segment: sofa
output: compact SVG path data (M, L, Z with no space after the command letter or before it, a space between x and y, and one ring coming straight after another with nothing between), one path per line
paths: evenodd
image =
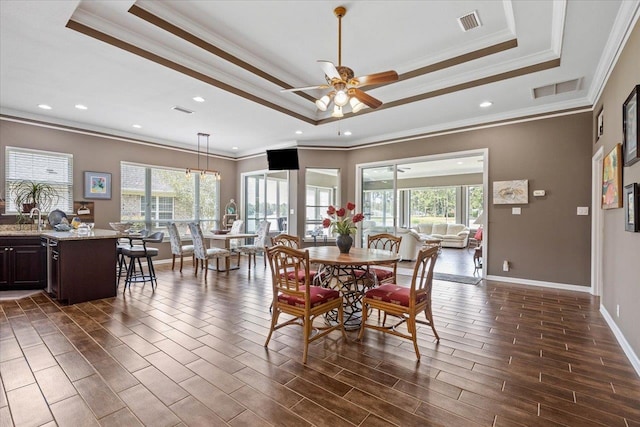
M470 232L468 227L463 224L428 223L420 223L413 227L412 230L419 234L422 240L433 238L442 239L441 247L462 248L467 247L469 235Z
M395 228L392 226L371 226L362 229L366 246L367 236L370 235L374 235L384 233L392 234L402 238L399 250L399 256L402 261L414 260L417 258L417 254L423 244L423 238L418 233L413 230L401 228Z

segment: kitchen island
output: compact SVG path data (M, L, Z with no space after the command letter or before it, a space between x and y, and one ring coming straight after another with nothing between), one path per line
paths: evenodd
M44 231L40 234L43 244L47 249L47 290L54 299L71 304L116 296L117 281L116 274L116 240L123 235L114 231L97 229L87 234L80 234L76 231L61 232L55 231Z

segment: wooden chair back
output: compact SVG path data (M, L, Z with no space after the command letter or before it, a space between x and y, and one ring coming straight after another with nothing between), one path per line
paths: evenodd
M279 245L286 246L291 248L298 249L301 247L301 241L300 237L288 234L283 233L271 238L273 245Z

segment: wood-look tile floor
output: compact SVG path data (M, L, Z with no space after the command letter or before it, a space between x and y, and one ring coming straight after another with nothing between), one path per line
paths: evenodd
M193 277L190 264L180 273L158 264L158 289L138 285L114 298L61 307L43 293L18 300L0 302L0 425L33 426L130 426L265 425L376 426L396 425L405 426L522 426L640 426L640 381L598 311L598 299L586 294L488 282L477 286L435 281L433 296L434 317L441 339L437 345L428 325L419 329L422 358L418 364L410 341L368 330L362 343L355 342L356 332L349 332L345 342L337 332L311 344L308 365L302 365L301 328L289 327L276 331L267 350L262 346L268 331L270 295L269 273L260 263L248 273L246 267L229 273L210 273L208 285Z

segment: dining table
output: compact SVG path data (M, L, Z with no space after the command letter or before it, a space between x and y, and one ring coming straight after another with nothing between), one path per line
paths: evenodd
M339 290L344 299L344 321L345 329L350 330L359 329L361 324L362 298L367 288L378 286L376 275L370 270L371 266L390 266L399 261L399 255L395 252L379 249L373 249L352 247L348 253L341 253L337 246L319 246L306 248L309 253L310 262L319 266L318 271L314 278L314 284ZM337 313L330 312L325 317L325 321L332 323L338 322Z
M231 241L237 239L243 239L254 238L258 236L256 233L222 233L215 231L207 233L203 233L203 237L209 240L210 244L210 247L215 247L215 242L222 242L223 248L232 251L231 245ZM220 269L216 266L210 265L209 268L210 269L218 271L224 271L235 270L239 269L239 261L234 267L230 266L230 262L229 257L226 257L225 262L225 270Z

